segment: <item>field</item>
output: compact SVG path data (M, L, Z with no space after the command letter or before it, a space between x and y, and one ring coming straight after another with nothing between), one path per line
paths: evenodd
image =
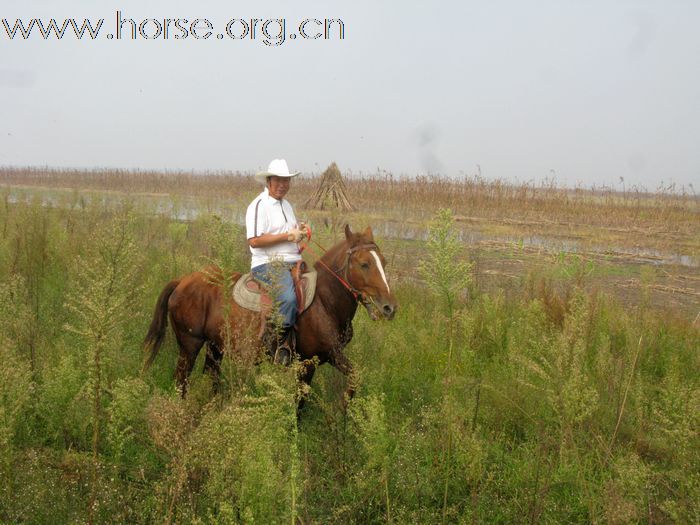
M356 398L344 405L345 379L328 366L320 367L299 423L295 416L295 370L254 364L242 356L226 356L223 391L216 396L199 358L187 399L178 398L173 379L177 348L171 334L151 370L142 374L142 344L160 290L168 280L213 262L227 269L246 270L248 259L241 224L246 205L261 190L247 173L208 174L1 168L0 181L0 523L699 523L700 511L700 198L682 188L662 187L655 189L561 188L553 184L511 184L468 176L458 182L436 177L406 179L383 173L348 177L348 197L359 210L350 214L302 209L317 180L311 177L296 179L288 198L313 228L315 241L326 248L339 240L344 222L359 230L370 224L389 264L386 270L401 307L392 322L372 322L363 310L355 317L355 338L345 351L356 367Z

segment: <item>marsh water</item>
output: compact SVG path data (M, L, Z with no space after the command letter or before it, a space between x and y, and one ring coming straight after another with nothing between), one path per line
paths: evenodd
M142 212L165 215L175 220L186 222L195 220L203 214L214 214L240 225L244 225L246 204L241 202L224 202L196 197L173 197L169 195L139 194L127 196L117 192L87 192L70 189L36 188L5 186L2 192L5 205L19 203L37 203L44 207L79 209L97 205L110 209L128 206L135 206ZM692 268L700 268L700 258L696 255L669 252L646 247L603 245L571 239L538 235L512 236L485 234L458 222L457 233L458 239L468 245L492 243L516 249L533 248L549 253L580 254L629 258L639 263L658 265L674 265ZM428 229L425 224L398 221L393 219L373 219L373 228L380 237L410 241L425 241L428 237Z

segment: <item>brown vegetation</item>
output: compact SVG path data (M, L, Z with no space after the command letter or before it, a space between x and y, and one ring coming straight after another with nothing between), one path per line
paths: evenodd
M529 226L560 226L571 228L580 225L604 226L641 233L651 230L656 233L696 232L700 214L700 196L695 195L693 188L662 187L651 193L639 187L620 192L611 187L565 188L548 181L538 184L530 182L515 184L500 180L487 180L478 176L455 179L439 176L397 177L383 173L354 175L349 173L345 181L348 197L355 207L365 212L411 212L411 219L429 218L437 208L446 207L453 209L457 219L467 221L477 218L494 218L517 221ZM97 170L0 167L0 184L39 186L54 188L126 192L132 194L151 194L214 197L226 200L238 200L243 195L253 194L260 188L252 173L232 172L169 172L130 170ZM303 176L294 181L293 195L312 195L320 182L316 176Z

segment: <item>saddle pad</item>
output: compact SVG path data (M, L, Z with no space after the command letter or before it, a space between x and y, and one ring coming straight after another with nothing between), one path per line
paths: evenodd
M235 302L242 307L257 312L261 312L261 293L260 289L251 273L246 273L235 284L233 290L233 297ZM307 309L313 301L315 294L317 275L317 270L312 270L302 275L302 279L305 280L305 297L303 311Z

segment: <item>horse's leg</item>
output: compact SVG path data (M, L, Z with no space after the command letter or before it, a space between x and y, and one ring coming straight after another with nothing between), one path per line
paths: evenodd
M347 379L347 387L345 393L345 399L347 401L353 398L355 393L355 378L353 372L353 367L351 362L343 352L342 349L337 348L330 353L329 358L329 363L344 375Z
M302 390L299 395L297 406L297 418L299 419L302 409L308 396L308 391L316 369L314 361L310 360L301 361L298 375L298 379L301 384Z
M176 336L180 349L180 353L175 374L177 387L183 398L186 394L188 378L191 373L196 361L199 352L205 341L201 338L190 335L192 334L177 332Z
M221 363L223 356L223 354L215 342L209 341L207 344L207 351L204 366L204 373L207 373L211 377L214 389L214 391L218 393L220 388L220 383Z

